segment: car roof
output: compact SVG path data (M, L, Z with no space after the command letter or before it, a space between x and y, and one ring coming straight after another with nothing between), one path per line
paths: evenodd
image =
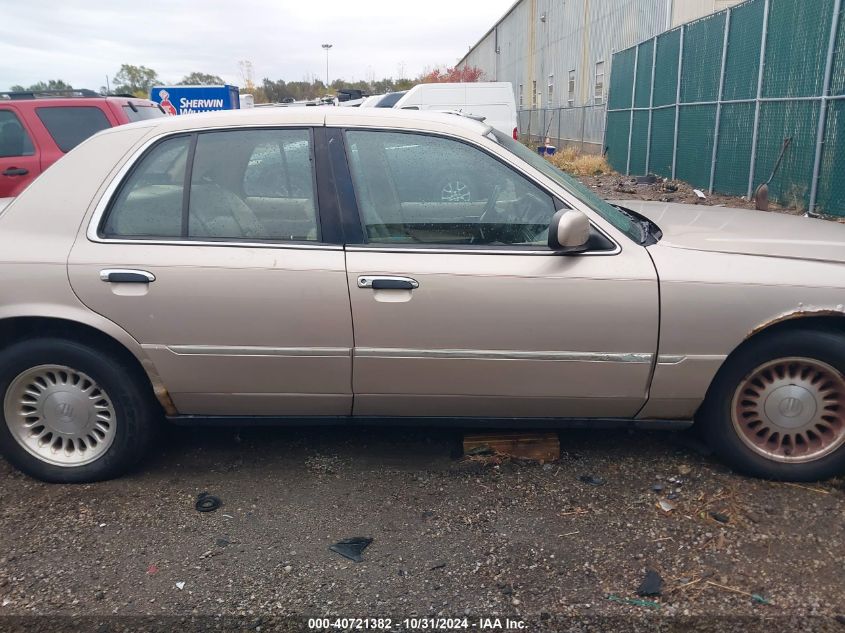
M323 126L354 126L428 130L459 133L466 136L483 135L489 131L489 127L481 122L457 114L429 111L364 108L345 108L330 106L315 106L298 108L276 107L241 109L164 117L132 123L120 128L135 128L142 127L155 128L155 133L172 133L224 127L242 127L286 125Z
M93 97L89 96L83 97L50 97L14 98L12 99L0 97L0 104L9 105L45 107L69 106L78 107L83 107L87 105L108 102L114 102L120 104L125 104L132 103L137 106L148 107L157 107L156 103L147 99L128 96L109 95Z

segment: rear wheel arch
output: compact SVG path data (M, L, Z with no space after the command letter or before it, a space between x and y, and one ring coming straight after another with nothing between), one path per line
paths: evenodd
M134 380L139 380L152 397L167 411L172 405L163 386L157 386L157 377L151 377L150 372L145 368L143 360L110 334L90 325L71 320L53 317L20 316L0 319L0 349L4 349L14 344L25 340L45 337L60 338L82 343L118 358L132 371Z

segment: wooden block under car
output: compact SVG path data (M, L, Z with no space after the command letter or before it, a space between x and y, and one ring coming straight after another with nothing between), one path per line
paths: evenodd
M465 434L463 442L464 456L483 455L490 452L501 454L516 458L536 460L542 462L547 462L559 459L560 455L559 435L554 432L537 432L533 433L521 432L502 432L500 433Z

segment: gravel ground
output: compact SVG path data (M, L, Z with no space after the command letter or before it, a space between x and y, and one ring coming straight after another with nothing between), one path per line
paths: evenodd
M694 187L682 181L674 181L664 182L662 178L653 183L638 183L636 179L615 173L596 176L579 176L580 180L592 188L603 198L612 200L633 199L683 203L688 204L700 204L704 206L720 206L736 208L755 209L755 202L746 198L719 194L706 194L705 200L700 198L694 193ZM783 206L771 201L770 212L777 212L803 216L806 210L797 206ZM829 217L830 220L845 223L845 218Z
M470 630L481 615L525 622L525 630L649 630L660 624L664 630L845 630L845 494L842 480L808 485L763 482L735 475L706 452L689 433L561 432L562 459L545 465L487 458L459 458L461 433L453 430L347 428L307 429L169 429L167 446L130 476L96 485L60 486L39 483L0 463L0 630L65 630L75 615L81 631L154 630L212 630L209 614L233 616L229 623L244 630L308 630L304 621L286 616L378 617L445 616L470 618ZM328 549L334 542L354 535L374 538L361 563L351 562ZM661 596L639 598L636 592L648 569L657 570L664 582ZM202 491L219 496L225 505L214 513L198 513L193 505ZM675 510L664 511L657 504L676 493ZM590 485L579 480L582 474L604 479L603 485ZM50 618L9 618L36 614Z

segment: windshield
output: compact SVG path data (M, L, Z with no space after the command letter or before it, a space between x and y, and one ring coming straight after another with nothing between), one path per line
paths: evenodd
M399 92L389 93L382 98L375 106L379 108L392 108L407 91L401 91Z
M566 189L631 239L638 243L642 242L643 237L641 226L629 216L599 197L588 187L576 179L557 168L551 163L508 135L494 129L491 133L500 144L510 151L515 154Z

